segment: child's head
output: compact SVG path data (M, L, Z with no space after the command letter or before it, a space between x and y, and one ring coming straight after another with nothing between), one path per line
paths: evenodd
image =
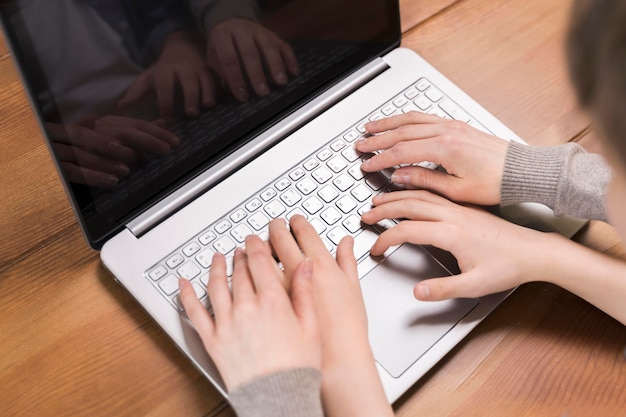
M568 38L568 52L570 73L581 105L591 114L595 127L599 134L607 159L615 172L607 197L607 208L611 222L616 226L623 240L626 241L626 193L626 0L576 0L574 7L571 26Z

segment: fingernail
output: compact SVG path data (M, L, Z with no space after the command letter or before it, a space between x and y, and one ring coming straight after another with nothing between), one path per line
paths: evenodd
M108 188L112 188L118 185L119 181L120 180L116 177L112 175L103 174L100 178L100 183L102 187Z
M237 92L237 96L239 100L243 102L248 101L248 94L245 88L241 87Z
M269 94L269 89L267 85L264 83L262 82L258 84L258 91L260 95L265 95Z
M416 292L418 296L418 298L423 299L428 299L430 294L430 291L428 286L426 285L418 285L416 289Z
M284 84L288 81L287 80L285 73L281 71L277 71L275 74L275 81L279 84Z
M192 117L196 117L198 114L198 112L196 108L192 106L187 109L187 114Z
M125 176L129 174L130 170L129 170L128 166L122 163L116 163L115 165L115 169L118 174L122 176Z
M363 137L359 138L355 143L355 147L357 145L360 145L365 143L369 140L368 139L367 137Z
M107 143L107 148L112 151L117 152L121 151L122 150L122 146L119 142L115 141L112 140Z

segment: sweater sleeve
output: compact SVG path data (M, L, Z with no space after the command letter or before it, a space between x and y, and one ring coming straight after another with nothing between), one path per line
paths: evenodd
M604 205L604 199L611 176L610 168L600 155L587 153L580 145L573 143L555 146L529 146L511 141L507 151L501 189L501 205L506 206L523 202L536 202L544 204L552 209L557 216L565 214L586 219L594 219L606 221L606 213Z
M272 374L267 376L258 378L244 385L233 390L229 395L229 400L238 417L324 417L321 398L321 384L322 376L320 371L312 368L298 368Z

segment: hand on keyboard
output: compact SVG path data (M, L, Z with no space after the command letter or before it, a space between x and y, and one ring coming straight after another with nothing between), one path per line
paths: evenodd
M400 165L408 165L397 169L392 176L392 181L407 188L427 189L444 195L454 200L484 205L492 205L500 203L500 187L507 148L507 142L478 130L462 120L449 120L433 115L413 111L366 124L366 129L373 135L361 139L356 144L356 149L362 152L379 152L364 162L361 167L363 171L370 172L378 171ZM446 172L413 166L422 161L431 161L445 168Z

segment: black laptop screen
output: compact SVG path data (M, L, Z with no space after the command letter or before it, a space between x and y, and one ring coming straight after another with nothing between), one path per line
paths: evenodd
M129 219L238 148L361 65L399 44L399 13L397 0L18 0L0 1L3 24L59 167L73 199L91 245L98 248Z

